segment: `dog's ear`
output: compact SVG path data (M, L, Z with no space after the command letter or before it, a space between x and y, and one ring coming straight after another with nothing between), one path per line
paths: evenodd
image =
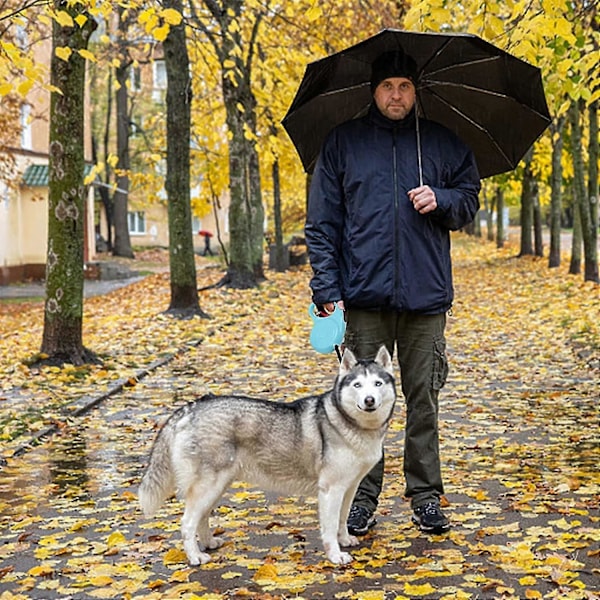
M382 345L379 350L375 358L375 362L381 366L384 370L393 375L393 365L391 356L385 345Z
M346 374L357 364L357 360L353 352L347 348L345 348L340 364L339 374L342 376Z

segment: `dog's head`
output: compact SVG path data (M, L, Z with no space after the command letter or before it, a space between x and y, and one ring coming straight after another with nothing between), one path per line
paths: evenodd
M392 359L386 347L382 346L373 360L358 360L350 350L346 348L342 357L336 385L336 390L339 402L345 413L362 427L367 428L378 428L387 423L391 417L396 397Z

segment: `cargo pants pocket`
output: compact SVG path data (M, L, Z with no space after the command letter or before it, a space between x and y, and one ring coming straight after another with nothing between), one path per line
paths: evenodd
M438 391L445 385L448 375L449 369L446 351L446 341L444 337L434 338L434 352L432 374L432 389Z

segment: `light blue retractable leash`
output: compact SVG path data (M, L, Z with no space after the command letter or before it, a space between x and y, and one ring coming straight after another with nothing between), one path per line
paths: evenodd
M344 318L343 310L335 303L333 312L327 316L319 316L317 308L315 304L311 303L308 309L308 314L313 319L313 324L310 336L310 344L318 353L327 354L335 350L341 363L341 355L340 346L343 342L346 326Z

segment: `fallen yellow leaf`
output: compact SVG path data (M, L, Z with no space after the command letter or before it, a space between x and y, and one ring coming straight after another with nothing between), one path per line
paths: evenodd
M174 571L170 579L171 583L172 582L184 583L189 581L189 576L192 570L178 570Z
M405 593L411 596L422 596L420 597L430 596L435 593L436 589L428 583L420 585L412 585L408 583L405 583L404 588Z
M166 552L163 558L163 564L168 565L172 564L187 563L187 557L184 551L174 548L172 548Z
M51 566L47 565L40 565L30 569L28 572L29 575L36 576L49 576L53 574L55 570Z
M113 577L105 576L97 576L90 579L89 582L92 586L101 587L109 586L114 583Z
M221 577L226 580L237 578L242 576L242 573L228 571L230 572L225 572Z
M272 563L268 563L261 566L256 572L253 578L255 581L263 579L273 579L277 578L278 574L277 568Z
M151 589L156 589L162 587L166 583L164 580L158 579L148 583L148 587Z
M113 548L125 544L127 541L125 537L122 533L117 531L110 534L107 539L107 544L108 548Z
M373 590L371 591L365 591L357 593L352 596L352 599L357 600L385 600L386 592L383 590Z

